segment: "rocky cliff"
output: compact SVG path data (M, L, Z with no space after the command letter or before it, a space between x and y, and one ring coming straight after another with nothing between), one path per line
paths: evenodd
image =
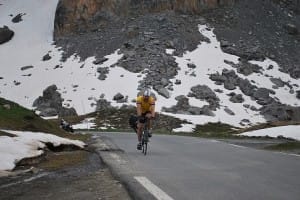
M150 12L173 11L187 14L196 13L200 13L204 10L224 5L229 5L234 4L235 0L71 0L60 0L57 9L55 23L55 35L58 36L78 30L78 28L89 28L90 22L96 19L100 20L102 24L103 23L113 17L114 19L130 15L135 15L141 12L145 13Z

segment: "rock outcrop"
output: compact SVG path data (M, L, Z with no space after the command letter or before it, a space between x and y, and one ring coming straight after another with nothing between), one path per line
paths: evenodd
M60 93L56 91L58 90L56 85L51 85L43 91L43 96L38 97L33 103L33 107L36 107L36 110L40 111L40 115L46 117L52 116L56 116L57 115L61 117L68 116L76 116L77 114L75 109L73 108L66 108L62 106L63 100Z
M82 25L88 27L90 22L93 20L99 20L103 23L107 23L111 20L115 20L120 17L127 16L131 14L134 9L135 13L139 11L144 13L147 12L174 11L188 14L195 13L199 13L206 9L215 8L219 6L235 4L233 3L237 0L149 0L145 1L135 0L71 0L73 1L65 0L60 0L57 8L55 21L55 25L56 35L61 35L72 32Z
M6 26L5 26L1 28L0 26L0 44L2 44L9 41L10 40L11 40L14 35L14 32L11 30Z

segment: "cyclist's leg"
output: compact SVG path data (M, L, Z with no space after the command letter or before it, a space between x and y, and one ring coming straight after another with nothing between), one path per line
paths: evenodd
M138 122L137 127L137 131L138 141L141 142L142 133L143 123L139 122Z
M149 137L152 137L152 120L151 116L152 116L150 112L149 111L146 115L146 116L148 119L148 127L147 127L149 131Z
M137 150L141 150L142 148L142 142L141 144L142 140L142 129L143 125L139 122L138 121L137 128L137 133L138 139Z
M144 125L145 121L144 117L146 116L142 115L142 119L141 117L138 121L137 128L138 128L137 132L138 138L138 142L137 149L140 150L141 150L142 146L141 144L142 140L142 132Z

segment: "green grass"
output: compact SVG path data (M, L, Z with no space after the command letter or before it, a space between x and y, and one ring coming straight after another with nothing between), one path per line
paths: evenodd
M265 149L270 150L286 151L295 150L300 150L300 142L298 141L292 141L290 142L289 142L273 145L265 147Z
M238 134L238 130L237 128L230 125L218 122L216 123L210 123L209 121L209 123L202 125L197 125L193 133L193 135L195 135L198 137L220 138L231 138L236 137L237 132Z
M53 121L45 120L35 114L35 112L27 109L13 102L0 98L0 129L14 130L19 131L23 131L42 132L54 134L59 136L68 138L73 139L87 140L89 136L87 135L72 135L67 132L63 130L59 127L59 123L57 121ZM2 131L0 132L0 136L3 135L9 136L8 134Z

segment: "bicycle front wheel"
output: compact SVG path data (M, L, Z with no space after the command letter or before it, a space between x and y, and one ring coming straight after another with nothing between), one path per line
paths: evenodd
M145 142L143 146L143 152L145 156L147 153L147 142Z

